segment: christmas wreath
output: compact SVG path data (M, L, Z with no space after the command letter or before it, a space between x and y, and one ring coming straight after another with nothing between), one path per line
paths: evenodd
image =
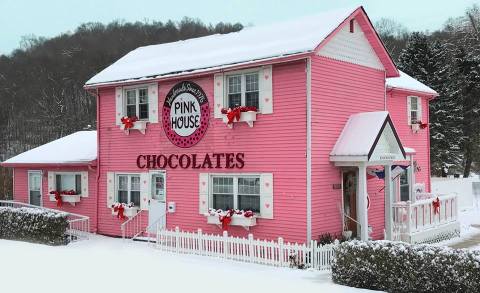
M257 109L255 106L236 106L238 107L230 108L222 108L220 113L228 115L227 116L228 120L227 124L230 124L234 122L234 120L239 121L242 112L248 112L252 111L256 113Z
M221 209L214 209L210 208L208 214L210 216L218 216L220 222L222 226L222 230L226 231L228 228L231 222L233 217L243 217L250 218L254 216L255 215L253 211L249 210L243 211L245 210L240 210L230 209L225 211Z
M113 211L117 213L117 218L118 218L122 220L126 219L124 214L125 208L129 208L134 207L134 203L132 202L128 204L115 202L112 206Z
M125 116L121 118L121 122L124 126L124 129L128 129L133 128L135 122L138 121L138 118L135 116L130 117L126 116Z

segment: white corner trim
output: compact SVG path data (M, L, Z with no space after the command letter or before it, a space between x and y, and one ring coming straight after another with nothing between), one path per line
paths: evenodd
M312 144L311 140L312 130L311 91L311 57L307 57L306 70L306 75L307 115L307 144L306 148L307 154L306 153L307 173L307 182L306 205L306 210L307 236L307 241L312 240L312 150L311 148Z

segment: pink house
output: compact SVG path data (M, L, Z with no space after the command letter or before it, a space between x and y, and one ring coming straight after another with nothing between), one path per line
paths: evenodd
M95 141L90 141L97 154L79 163L69 158L52 163L34 161L44 153L28 151L28 160L17 161L23 154L1 163L15 168L15 200L50 206L56 205L55 193L75 186L74 180L89 191L87 197L79 190L78 202L64 204L58 209L68 209L92 217L92 230L105 235L119 236L129 225L134 226L126 236L136 236L157 226L194 231L200 228L207 233L219 233L226 228L231 235L243 236L252 233L257 237L271 239L281 236L288 241L304 242L325 233L334 233L362 239L399 239L412 242L424 242L458 233L455 198L441 198L440 209L435 209L435 196L430 193L428 102L438 94L397 69L374 29L363 7L351 10L335 11L275 25L248 28L236 33L209 36L171 43L141 47L129 53L87 81L84 88L97 97L97 129ZM223 217L215 210L243 209L243 214ZM53 142L68 147L69 137L87 135L81 132ZM37 201L31 196L33 187L39 188L43 200ZM118 210L111 207L121 203L127 204L121 209L126 219L118 218ZM71 200L68 194L60 194L62 201ZM71 177L69 171L81 176Z

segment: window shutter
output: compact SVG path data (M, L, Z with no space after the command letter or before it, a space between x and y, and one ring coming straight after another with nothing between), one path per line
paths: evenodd
M148 205L150 185L149 180L149 172L145 172L140 174L140 209L143 210L148 210Z
M115 173L113 172L107 172L107 207L110 208L111 208L115 201Z
M155 83L148 86L148 96L149 102L148 100L149 106L148 104L149 110L149 122L154 123L158 123L158 119L159 115L158 110L158 85L159 84Z
M50 193L50 192L55 190L55 172L48 172L48 193L50 201L56 201L55 199L55 195L51 194Z
M123 88L121 87L116 87L115 91L116 111L116 125L121 125L121 119L124 115L123 106Z
M209 174L207 173L200 173L199 176L199 213L203 215L203 214L208 213L208 208L209 204L208 200L209 188Z
M260 80L260 99L259 103L260 107L261 114L273 114L273 101L272 78L272 66L265 66L261 69L259 78Z
M422 114L422 105L423 99L419 97L417 97L417 117L418 117L417 119L422 122L424 123L427 121L424 121Z
M223 73L219 73L214 75L214 118L222 118L222 115L221 110L224 106L224 77Z
M409 96L407 96L407 121L408 125L411 125L411 97Z
M260 218L273 219L273 173L264 173L260 175Z
M81 189L82 187L81 196L84 197L88 197L89 186L88 185L88 171L85 171L81 172Z

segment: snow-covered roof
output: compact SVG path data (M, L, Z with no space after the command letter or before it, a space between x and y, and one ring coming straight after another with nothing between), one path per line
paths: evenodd
M86 82L85 86L138 79L145 79L177 73L225 66L260 60L269 59L313 51L318 45L358 8L345 9L330 11L296 20L262 26L249 27L237 32L225 34L218 34L169 43L140 47L130 52Z
M384 134L386 128L389 132L386 135L388 140L398 146L404 157L405 153L387 111L380 111L376 112L367 112L354 114L350 116L341 133L333 149L330 154L332 160L341 160L340 157L344 157L357 158L351 160L369 160L377 145L381 141L380 136ZM388 148L384 148L383 151L388 152ZM387 129L386 125L390 127Z
M97 131L79 131L35 148L20 154L1 163L2 165L33 164L87 164L97 159Z
M387 78L386 81L387 87L392 88L397 88L416 91L417 92L422 92L433 95L437 96L438 94L437 92L414 78L403 72L399 70L400 76L398 77Z

